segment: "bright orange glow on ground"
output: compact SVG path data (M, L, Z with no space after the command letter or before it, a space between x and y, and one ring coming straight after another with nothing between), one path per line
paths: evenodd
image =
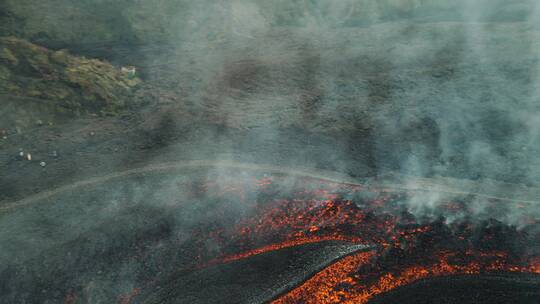
M372 253L360 253L346 258L328 267L300 286L271 303L273 304L300 303L312 304L342 303L359 304L366 303L375 296L389 291L401 286L407 285L422 279L451 275L468 274L475 274L491 272L507 272L540 273L538 265L521 266L505 264L501 259L501 254L495 254L491 256L500 267L495 268L492 264L486 265L481 261L472 261L463 265L457 265L450 262L451 254L441 254L439 262L431 265L410 266L400 271L379 274L375 273L362 274L357 272L363 268L369 269L370 260L376 259L376 254Z
M320 184L321 188L310 188L292 193L291 198L272 198L263 204L253 203L254 212L237 221L232 226L212 231L211 238L221 243L222 253L205 263L204 267L220 263L229 263L256 255L294 246L331 240L372 245L375 249L369 252L360 252L346 257L327 267L299 286L275 300L273 304L300 303L306 304L345 303L366 303L375 296L420 280L443 276L480 274L504 272L540 273L540 258L529 255L519 244L520 240L526 243L527 233L494 220L470 221L465 217L462 221L446 222L443 216L433 216L419 219L407 210L402 203L407 194L397 194L390 191L369 189L367 195L354 199L342 199L345 194L366 190L360 187ZM469 214L467 201L441 202L438 209L446 216ZM255 182L256 187L270 191L276 180L265 178ZM489 206L495 212L504 213L505 208L491 201ZM233 193L237 192L235 187L228 189ZM522 223L537 224L536 220ZM242 192L242 198L249 196Z
M349 296L346 291L337 289L337 285L343 285L347 284L351 285L355 282L352 275L356 270L370 261L374 257L374 252L363 252L350 256L346 257L335 263L318 273L299 287L294 289L282 297L272 302L273 304L300 303L310 304L325 303L340 303Z
M333 235L335 236L329 235L331 236L314 237L308 238L308 237L296 239L279 243L267 245L262 247L227 256L213 260L208 263L209 265L219 263L227 263L238 260L250 257L255 255L262 254L268 252L282 249L301 245L321 242L326 241L356 241L353 239L345 237L347 236Z

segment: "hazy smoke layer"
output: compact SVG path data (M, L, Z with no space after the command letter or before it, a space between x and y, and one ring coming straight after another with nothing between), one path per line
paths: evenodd
M346 0L338 4L328 1L238 1L193 5L188 11L190 30L183 33L175 43L181 50L175 60L180 75L186 66L197 68L200 86L190 95L203 111L227 126L255 127L265 125L268 138L279 136L278 129L286 127L299 127L345 137L353 141L369 137L371 143L353 151L350 146L336 147L326 161L335 162L334 167L342 170L357 160L355 153L367 155L366 160L379 171L389 169L416 175L447 175L470 179L491 178L512 182L539 183L539 145L538 84L539 66L538 5L532 1L368 1ZM189 60L196 60L195 64L181 64Z
M215 159L264 164L287 169L304 168L342 172L360 179L395 172L416 177L443 176L482 181L491 180L540 185L540 7L535 0L510 1L498 0L161 0L5 0L0 3L0 13L0 35L16 35L53 48L68 47L73 53L108 59L117 65L134 65L154 97L150 107L136 114L144 117L136 135L112 134L105 150L97 138L82 142L82 151L105 151L102 162L84 166L63 164L69 184L79 180L87 167L105 168L103 174L169 161ZM83 267L76 257L104 256L89 278L100 278L102 266L112 274L106 278L72 283L88 284L86 296L95 302L113 296L98 294L118 282L125 282L121 293L130 293L138 267L123 259L139 249L139 238L158 261L170 260L179 265L195 260L189 251L190 230L199 225L218 226L222 218L213 204L228 202L227 215L234 218L252 211L234 199L208 199L203 184L194 184L187 168L180 174L176 171L123 176L94 185L69 190L20 210L2 218L0 243L9 244L0 256L7 268L26 269L17 287L1 286L7 295L18 298L20 290L34 289L36 272L55 272L57 264L46 264L36 257L47 255L62 267ZM447 217L447 222L465 219L485 220L493 216L490 199L432 191L418 191L403 203L413 215L438 218L441 204L460 199L470 204L468 212ZM539 208L529 202L520 208L513 202L499 209L497 219L516 226L528 219L539 220ZM230 174L238 169L204 169L196 172L227 191L241 193L243 187L230 188L231 181L252 181L252 174ZM79 157L79 147L70 154L60 150L59 163ZM72 257L55 259L55 252L68 252L73 247L77 248ZM50 166L40 170L44 179L56 178ZM423 182L413 179L403 186L423 188ZM218 244L207 241L208 252L218 251ZM175 100L166 105L160 103L163 96ZM183 184L197 195L181 192ZM294 177L282 184L296 185ZM185 246L186 252L175 250L175 246ZM245 200L257 201L257 194Z

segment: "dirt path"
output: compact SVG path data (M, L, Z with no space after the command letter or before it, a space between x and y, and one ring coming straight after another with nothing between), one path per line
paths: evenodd
M470 195L483 198L510 202L529 203L536 203L540 202L540 198L537 200L528 200L495 195L479 191L475 192L459 190L453 186L449 180L423 179L408 176L406 181L402 182L379 180L375 180L361 183L354 179L338 173L319 170L314 171L299 169L292 169L268 165L264 165L227 161L203 160L188 161L168 162L153 164L142 167L109 174L80 181L69 184L50 190L38 193L17 201L7 203L0 207L0 211L8 211L18 207L29 205L63 192L77 189L109 181L109 180L134 175L140 175L185 169L204 169L218 168L225 169L237 169L295 176L308 177L338 183L343 183L361 186L375 186L393 191L418 191L437 192L451 196L461 196ZM456 180L472 189L478 188L478 183L461 180ZM529 193L525 193L525 196L535 196L539 189L532 189ZM528 189L519 188L520 191Z

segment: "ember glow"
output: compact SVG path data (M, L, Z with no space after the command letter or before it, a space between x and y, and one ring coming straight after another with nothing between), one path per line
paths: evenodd
M302 286L293 290L277 300L272 302L276 304L295 303L338 303L347 296L347 292L343 290L336 290L337 285L354 284L354 279L350 276L356 270L362 266L370 262L374 255L374 252L362 252L355 255L346 257L337 262L318 273L313 277L305 282Z
M326 241L351 241L351 239L345 239L338 235L330 236L312 237L299 238L279 243L272 244L258 248L242 252L238 254L231 255L216 259L213 260L206 265L222 263L227 263L263 253L282 249L301 245L305 244L316 243Z
M272 251L304 244L333 240L372 245L377 249L367 252L360 252L339 260L294 289L278 298L272 303L366 303L375 296L419 280L452 275L469 275L508 272L531 273L540 274L540 259L523 245L530 241L531 234L493 219L473 220L466 218L452 222L446 221L444 216L467 213L467 204L463 201L440 202L440 215L416 218L402 202L407 199L407 193L393 193L388 190L377 190L330 183L319 183L320 189L306 188L281 197L272 192L275 180L266 177L252 184L268 192L273 199L255 203L254 211L236 222L232 227L213 230L209 237L221 243L222 253L203 265L227 263ZM497 215L497 202L489 202L493 213ZM369 198L358 196L363 191L370 191ZM242 199L250 196L242 193Z
M540 273L537 265L520 266L507 264L496 253L489 257L483 257L493 261L487 265L482 261L473 261L463 264L454 264L451 260L452 255L440 253L438 257L439 261L432 264L411 266L397 272L373 273L371 268L376 261L377 256L373 251L371 253L361 253L345 258L329 267L287 294L272 302L273 304L299 303L366 303L375 296L422 279L451 275L470 274L477 274L491 272L519 272ZM366 270L366 274L360 274L361 270Z

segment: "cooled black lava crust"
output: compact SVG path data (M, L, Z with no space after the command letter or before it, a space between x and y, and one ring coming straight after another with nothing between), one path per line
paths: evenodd
M521 304L536 304L540 303L540 275L514 274L499 274L497 275L464 275L436 278L423 280L406 286L401 287L384 294L378 296L369 301L369 304L430 304L434 303L445 304L508 304L512 303Z

